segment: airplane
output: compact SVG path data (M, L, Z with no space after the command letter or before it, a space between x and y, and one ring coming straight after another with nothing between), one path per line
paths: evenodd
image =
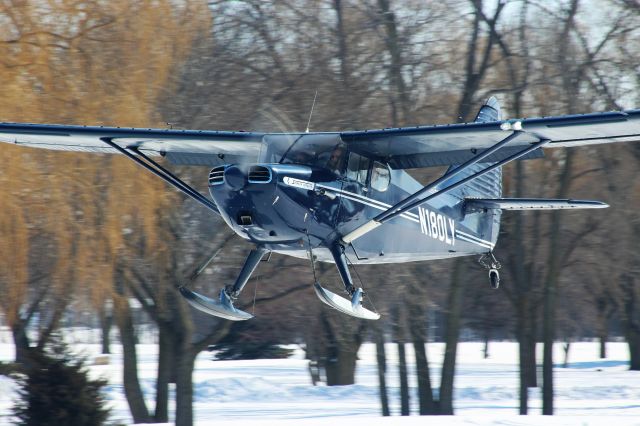
M179 287L180 294L196 309L217 317L239 321L254 317L233 305L261 260L273 252L309 260L314 276L314 289L320 300L336 310L353 317L375 320L381 315L363 306L363 289L353 281L350 271L352 265L425 261L462 256L480 256L479 263L488 270L491 287L498 288L500 263L492 253L497 241L502 210L607 208L604 202L566 199L503 198L501 167L511 161L543 157L542 148L569 147L640 140L640 109L538 118L502 120L499 102L493 96L483 105L472 123L336 132L262 133L258 132L127 128L11 123L0 123L0 142L45 149L124 155L217 215L239 236L254 244L235 282L220 289L217 299L192 291L186 284ZM161 164L167 162L174 165L209 166L208 185L210 198L203 195ZM336 263L347 297L343 297L321 286L316 279L315 261ZM447 172L424 187L413 178L405 170L448 165ZM206 264L195 270L192 280L203 270Z

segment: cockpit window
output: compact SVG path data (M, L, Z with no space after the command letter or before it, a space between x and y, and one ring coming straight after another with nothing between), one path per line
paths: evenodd
M260 156L258 161L262 163L278 163L282 161L284 154L288 152L291 147L300 137L299 135L287 134L264 135Z
M347 171L347 178L352 180L357 181L366 186L367 180L367 176L369 168L370 163L369 159L358 154L351 152L349 156Z
M390 172L389 168L385 165L374 160L371 177L371 188L376 190L380 192L383 192L387 190L390 184Z
M281 162L285 164L297 164L313 166L327 169L337 174L341 174L344 168L344 161L346 150L344 143L340 140L339 135L332 134L326 135L319 135L303 135L284 153Z

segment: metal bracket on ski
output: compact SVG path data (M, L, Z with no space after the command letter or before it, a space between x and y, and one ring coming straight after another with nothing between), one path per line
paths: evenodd
M354 317L371 320L378 320L380 315L367 309L362 306L362 290L360 287L354 292L351 301L334 293L322 287L319 283L315 282L314 289L317 295L322 302L343 313Z
M195 308L207 314L223 318L229 320L238 321L247 320L253 318L253 315L247 312L238 309L234 307L231 299L224 289L220 290L220 295L218 299L213 299L192 291L185 287L180 287L179 290L188 303Z

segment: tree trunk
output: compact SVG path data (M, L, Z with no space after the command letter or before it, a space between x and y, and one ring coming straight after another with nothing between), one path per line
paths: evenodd
M553 360L553 348L555 329L555 302L556 284L554 278L548 278L545 282L544 293L543 334L543 385L542 389L543 407L543 415L553 415L554 409ZM560 220L557 218L553 218L554 223ZM552 240L556 238L552 232L551 236ZM558 251L552 250L555 256Z
M163 324L159 324L158 359L156 387L156 403L154 417L154 422L163 423L168 422L168 408L169 384L175 371L174 361L175 359L175 340L171 332L170 325Z
M408 379L405 346L405 342L397 342L398 354L398 362L400 385L401 413L402 416L408 416L410 413Z
M543 415L552 415L554 411L553 368L553 346L555 334L555 302L561 262L565 259L560 259L561 253L560 246L561 212L556 210L551 213L550 239L547 276L545 280L544 289L543 335L544 344L543 357ZM565 155L565 161L562 173L560 177L560 186L557 193L557 198L566 198L571 181L573 153L569 150Z
M414 350L415 356L416 371L418 386L419 415L430 415L437 414L437 405L434 399L427 354L425 346L427 339L427 325L423 308L424 300L420 300L420 303L409 303L409 310L412 320L415 322L409 329Z
M364 323L352 324L357 329L351 333L343 323L334 328L327 314L321 313L321 323L326 339L326 346L324 349L325 371L328 386L345 385L351 385L355 383L355 373L357 358L357 353L362 342L362 335L364 328ZM336 335L336 330L340 330L340 335Z
M530 334L528 334L526 342L527 344L526 349L526 361L525 372L527 379L527 386L530 388L534 388L538 387L538 366L536 357L537 335L536 329L534 321L535 317L535 308L532 308L529 317L530 329L529 327Z
M400 299L394 310L393 335L394 341L396 344L398 352L398 369L400 388L401 416L407 416L410 414L408 378L405 345L404 326L404 315L402 315L404 311L400 306L405 300Z
M425 340L421 332L417 332L415 331L421 327L411 327L412 335L412 341L415 353L416 371L418 386L419 410L420 415L437 414L437 409L436 404L434 400L427 355L425 347Z
M449 415L453 415L453 396L456 358L459 335L462 300L463 293L462 272L463 267L462 260L456 260L453 271L448 303L447 323L445 340L446 345L441 378L439 404L440 414Z
M607 357L606 350L607 335L606 330L605 332L601 332L599 338L599 358L604 359Z
M119 330L123 353L123 383L125 394L134 422L135 423L150 423L152 420L147 409L142 390L138 379L137 366L136 340L130 311L127 306L118 313L118 318L117 322Z
M29 340L25 328L24 323L19 320L11 325L12 334L15 347L15 363L26 366L29 362L29 354L31 350Z
M481 14L483 7L483 1L471 1L475 8L473 22L467 47L465 63L465 79L461 96L457 109L458 119L459 122L465 122L471 119L471 114L473 103L473 99L480 87L482 81L487 71L491 66L491 55L496 39L494 31L489 31L486 36L481 33L482 24ZM498 21L504 6L504 2L499 2L490 20L488 20L494 27Z
M379 386L379 390L382 414L384 416L390 416L390 414L388 398L386 382L386 357L384 335L380 327L375 327L376 347L376 352Z
M623 297L623 303L624 315L623 324L625 333L625 337L628 344L630 357L630 370L640 371L640 315L638 315L638 286L634 276L625 273L620 278Z
M528 262L524 244L521 238L516 237L513 241L514 247L509 264L512 271L515 293L513 300L516 313L516 330L519 348L519 415L528 415L528 387L535 387L537 380L535 349L536 339L535 341L534 322L536 312L532 302L532 281L531 274L527 273ZM519 161L515 165L516 170L515 189L515 197L520 198L524 196L524 183L526 179L523 163ZM525 217L519 214L514 217L513 233L517 236L523 235L525 228ZM519 110L520 98L516 96L514 103L516 110Z
M487 329L484 336L483 359L488 359L489 357L489 353L490 333L488 329L488 327Z
M537 382L536 349L536 342L535 337L530 325L531 318L527 313L519 312L518 316L524 318L519 318L518 324L519 358L520 367L519 372L520 399L519 414L524 415L528 414L528 389L535 387Z
M357 346L355 349L346 343L348 342L344 342L332 351L332 355L327 358L325 366L328 386L353 385L355 382L355 372L357 357Z
M526 359L525 350L526 343L522 340L519 344L519 362L520 366L519 371L519 415L528 415L528 393L527 378L526 371L524 367L526 363Z
M596 304L598 316L598 321L597 330L599 342L599 357L602 359L606 358L606 343L608 335L607 300L605 297L601 296L597 300Z
M113 320L113 316L104 312L104 307L101 311L99 316L101 329L101 354L110 354L110 334L112 326Z
M571 345L570 341L566 341L563 346L564 356L563 368L568 368L569 362L569 357L570 345Z
M385 28L385 44L390 57L390 62L388 72L391 87L396 92L392 99L392 104L399 106L401 114L399 118L396 110L392 117L392 126L405 125L409 119L409 96L403 72L402 42L399 37L397 24L395 14L391 8L390 0L378 0L378 9Z
M318 351L315 335L313 335L309 330L305 330L306 353L306 357L309 361L309 372L311 377L312 385L317 386L322 380L322 376L321 371L324 366L320 361L320 357Z
M176 377L176 411L175 426L193 426L193 382L192 377L195 364L195 358L197 354L193 354L190 350L180 351L175 367Z
M630 356L630 370L640 371L640 328L633 325L634 324L628 324L626 332L626 339L628 344Z

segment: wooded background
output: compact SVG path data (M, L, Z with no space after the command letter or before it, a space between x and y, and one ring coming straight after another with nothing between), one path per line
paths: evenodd
M516 339L520 347L520 414L528 413L528 388L537 385L536 364L544 362L544 411L554 413L550 342L599 338L604 358L607 339L620 338L629 343L631 369L640 370L640 294L638 240L640 236L640 144L621 144L547 151L545 160L519 161L504 168L505 196L603 199L611 205L609 210L505 213L496 254L503 264L501 289L493 292L475 258L357 268L367 294L384 318L372 324L332 312L314 298L312 272L307 262L277 255L262 263L239 303L257 315L254 321L233 323L201 315L184 304L175 291L198 263L220 248L222 252L194 286L209 293L233 281L251 247L212 215L123 158L0 147L0 281L2 322L13 331L17 362L24 362L29 351L44 347L56 330L80 324L103 328L103 351L109 351L112 324L124 351L125 390L135 422L168 421L169 383L176 383L176 423L193 424L191 376L196 355L210 344L225 343L241 347L299 342L325 371L327 384L353 384L358 348L365 341L376 341L379 351L382 408L385 413L383 342L396 342L401 362L415 362L419 377L420 414L452 413L456 346L458 339ZM0 5L0 121L150 127L232 130L299 131L305 129L315 92L319 93L310 129L328 131L470 121L486 98L496 95L509 118L615 110L640 107L640 3L636 0L568 0L553 2L530 0L463 0L444 2L409 0L247 0L198 2L183 0L57 0L41 1L1 0ZM160 355L154 407L144 401L136 373L136 334L149 323L157 334ZM435 339L447 343L441 383L431 383L424 344ZM177 168L193 186L206 193L207 168ZM319 267L323 285L341 285L332 265ZM424 184L445 171L437 167L412 173ZM407 381L402 380L403 414L409 414ZM545 342L545 360L535 360L535 345ZM406 360L405 343L414 344L416 360ZM133 313L136 299L145 315Z

